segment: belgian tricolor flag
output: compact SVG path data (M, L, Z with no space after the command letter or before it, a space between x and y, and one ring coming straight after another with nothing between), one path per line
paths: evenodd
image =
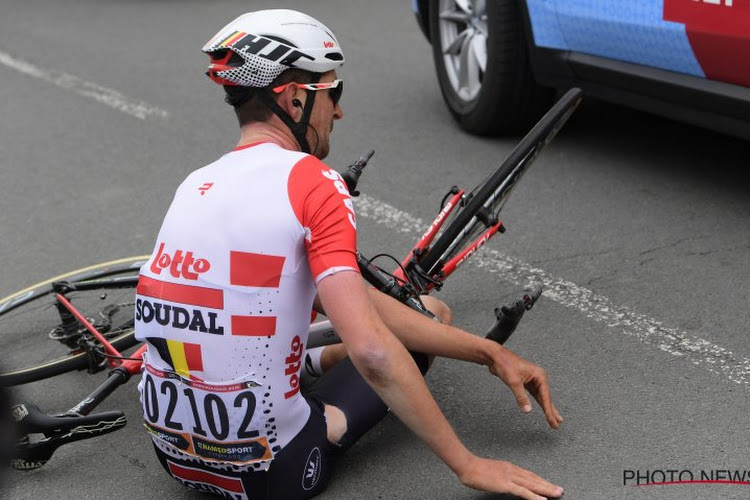
M203 371L201 348L200 344L182 342L160 338L152 338L145 338L156 350L163 361L167 363L181 376L190 379L197 379L195 375L191 376L191 372Z
M239 31L235 31L223 40L219 45L219 47L230 47L239 40L248 35L247 33Z

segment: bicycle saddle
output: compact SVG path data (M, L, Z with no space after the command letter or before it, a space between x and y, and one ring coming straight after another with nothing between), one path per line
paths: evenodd
M45 413L35 405L27 404L20 404L12 407L12 413L15 419L17 440L16 445L12 453L10 464L13 468L21 470L32 470L40 467L46 463L58 447L68 443L109 433L114 431L126 425L126 417L122 411L109 411L84 416L74 413L51 415Z

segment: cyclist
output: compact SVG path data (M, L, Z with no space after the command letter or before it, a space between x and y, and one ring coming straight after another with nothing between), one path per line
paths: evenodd
M333 122L344 115L339 101L344 84L335 72L345 61L337 39L322 23L302 13L288 10L263 10L242 15L220 30L202 49L211 59L207 75L221 85L241 124L238 147L211 164L190 174L179 187L159 232L152 257L141 269L136 301L136 336L149 344L140 389L146 426L152 436L157 456L168 473L186 486L233 498L306 498L318 494L327 485L334 459L391 410L432 449L467 486L483 490L512 493L528 499L562 495L562 489L510 463L479 458L463 446L440 411L421 376L428 364L422 355L412 358L406 350L485 364L512 389L523 412L532 411L526 389L539 401L550 426L557 429L562 419L550 399L545 372L500 345L427 318L384 295L368 289L359 275L356 259L356 221L350 196L340 176L321 161L328 153ZM328 316L344 344L312 353L309 365L321 376L303 389L300 385L311 306ZM446 320L450 310L437 300L429 304Z

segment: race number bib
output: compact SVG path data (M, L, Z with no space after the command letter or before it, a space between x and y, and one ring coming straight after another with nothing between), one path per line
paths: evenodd
M265 418L258 402L262 400L262 387L250 379L223 385L187 380L173 372L161 371L146 363L141 384L141 395L146 429L156 438L187 454L195 456L210 462L231 462L239 465L273 460L273 455L265 434Z

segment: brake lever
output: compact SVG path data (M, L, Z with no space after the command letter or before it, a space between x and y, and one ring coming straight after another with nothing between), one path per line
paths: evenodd
M496 322L484 337L500 344L504 344L515 330L526 311L530 310L542 294L542 287L538 286L530 290L525 291L521 298L510 304L495 309Z
M374 150L372 149L361 155L359 159L355 163L351 165L341 174L346 184L350 194L353 197L359 196L360 192L356 190L357 184L363 170L366 166L368 162L374 154Z

